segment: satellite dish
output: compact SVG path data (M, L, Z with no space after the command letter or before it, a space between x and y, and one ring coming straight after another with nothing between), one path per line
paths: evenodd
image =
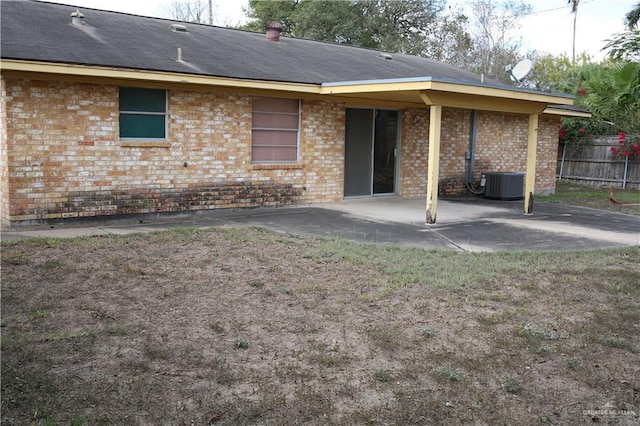
M511 79L516 82L521 82L528 76L531 71L533 66L533 62L529 59L524 59L516 64L509 72Z

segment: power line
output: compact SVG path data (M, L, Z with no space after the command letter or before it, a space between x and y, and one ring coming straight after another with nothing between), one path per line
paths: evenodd
M530 13L524 14L521 16L526 16L535 15L547 12L564 9L572 6L568 3L567 5L554 8L537 11L530 12ZM578 6L591 3L595 1L596 0L588 0L583 2Z

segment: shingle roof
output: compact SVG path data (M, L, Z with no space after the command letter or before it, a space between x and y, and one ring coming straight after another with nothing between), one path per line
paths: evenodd
M300 39L281 37L279 42L267 41L264 34L204 25L185 23L187 33L172 31L171 25L175 21L83 8L79 9L85 16L85 25L73 25L70 15L77 7L29 0L1 0L1 40L0 53L2 58L114 67L155 71L177 72L209 76L259 80L318 84L332 82L428 77L478 84L481 76L441 62L413 56L393 53L391 60L380 58L378 51ZM178 47L182 52L183 62L178 61Z

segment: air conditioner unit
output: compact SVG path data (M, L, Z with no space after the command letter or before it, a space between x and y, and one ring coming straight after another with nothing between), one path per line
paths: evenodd
M485 186L485 198L497 200L520 200L524 199L524 173L512 172L491 172L485 174L486 181Z

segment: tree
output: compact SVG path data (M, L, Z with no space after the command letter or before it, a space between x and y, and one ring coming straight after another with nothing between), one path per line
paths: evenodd
M640 64L628 61L605 60L599 63L588 63L578 67L570 73L574 86L574 90L568 92L576 94L576 105L588 110L593 114L590 119L565 118L560 133L560 141L578 143L590 135L609 135L622 133L628 136L622 139L634 144L640 137Z
M435 35L440 27L445 0L407 0L403 1L377 0L326 1L306 0L274 1L262 0L250 0L246 15L253 20L243 27L255 31L263 31L268 21L276 21L283 24L283 34L322 41L424 56L433 49ZM449 22L449 29L454 26L454 22Z
M519 25L519 18L531 11L531 7L519 0L508 0L498 3L492 0L475 0L472 4L474 13L471 20L459 9L445 9L445 0L359 0L337 1L299 0L250 0L246 12L251 21L242 28L262 32L270 20L283 23L283 34L297 37L415 55L441 60L506 82L511 82L504 66L515 64L520 58L519 49L521 42L512 35ZM475 23L473 33L467 29Z
M579 0L568 0L568 5L569 3L572 7L572 11L574 19L573 24L572 50L572 61L575 62L575 56L576 34L577 19Z
M637 28L638 22L640 19L640 2L638 2L634 8L625 15L625 20L628 30L632 30Z
M441 19L427 49L421 56L425 56L437 60L445 62L464 68L468 67L470 54L473 48L473 42L471 34L466 29L469 25L469 19L461 10L450 10L449 13Z
M519 19L532 10L531 6L522 2L511 0L498 3L492 0L474 0L471 5L475 26L473 36L473 47L468 68L477 73L506 82L510 82L510 78L505 71L505 67L516 64L521 57L519 50L522 41L513 37L512 33L519 28Z
M299 0L249 0L248 7L245 12L250 21L242 27L244 29L259 32L265 31L266 24L271 21L280 22L283 26L282 34L294 36L294 12L299 4Z
M174 1L167 7L167 11L171 19L174 19L178 21L200 23L207 23L211 26L213 23L214 13L211 0L207 2L200 0L188 0L186 1Z
M584 52L578 56L577 62L572 60L565 54L555 56L550 54L538 55L537 52L531 52L529 58L533 61L534 65L531 73L525 82L526 86L534 90L558 92L559 93L575 93L579 83L579 73L580 69L590 63L591 59L589 55Z
M362 5L366 25L370 28L372 37L378 48L387 51L398 52L416 55L420 55L428 49L430 37L434 34L439 15L444 10L445 0L415 0L395 1L365 0L353 2L355 6Z
M324 1L304 1L299 3L291 16L294 26L292 30L295 36L314 40L367 47L373 47L371 42L364 40L362 35L368 31L364 24L363 17L351 3L343 1L332 2Z
M609 61L604 61L583 71L584 85L584 95L580 97L579 104L592 111L594 119L609 123L619 130L636 135L640 134L640 66L637 62Z
M614 34L613 38L606 40L607 44L601 49L609 51L609 56L613 59L631 61L640 62L640 30L635 29L625 32Z

